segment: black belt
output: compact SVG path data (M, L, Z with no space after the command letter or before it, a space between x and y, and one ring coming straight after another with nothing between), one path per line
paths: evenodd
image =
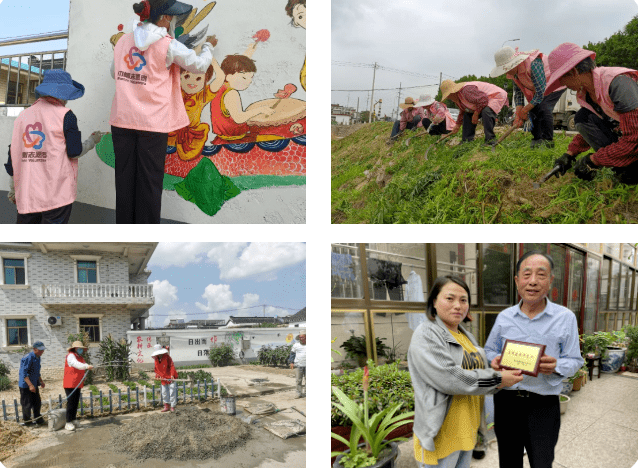
M525 390L519 389L514 389L512 390L507 390L507 393L512 395L513 396L525 398L538 398L551 397L555 397L558 395L543 395Z

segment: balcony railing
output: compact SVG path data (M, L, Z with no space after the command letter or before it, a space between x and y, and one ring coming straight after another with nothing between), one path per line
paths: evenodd
M154 305L153 285L148 284L142 285L130 284L77 283L79 284L44 284L40 287L44 305L61 304L124 304L145 306Z

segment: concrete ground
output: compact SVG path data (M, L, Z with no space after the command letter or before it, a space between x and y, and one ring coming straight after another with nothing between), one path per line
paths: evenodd
M562 415L560 435L555 454L553 468L631 468L638 462L638 375L626 373L623 375L602 373L601 377L588 382L580 391L572 392L566 413ZM471 468L499 468L496 439L490 442L486 457L481 460L472 460ZM415 468L412 440L400 444L400 453L396 468ZM529 463L525 455L524 468L530 468Z
M61 430L53 433L45 429L32 429L36 439L23 447L14 455L2 462L8 468L46 467L71 468L91 466L97 468L126 468L131 467L176 468L180 467L217 468L230 466L246 468L267 468L304 467L306 462L306 434L282 439L260 427L270 422L285 420L298 420L305 424L305 416L294 410L292 406L306 414L306 398L296 398L295 381L292 372L276 374L261 370L253 370L232 366L209 369L236 398L237 417L244 418L250 414L243 409L247 406L270 403L274 404L280 411L272 415L263 417L253 422L254 438L236 452L216 460L190 461L133 460L127 454L115 453L103 447L110 439L110 431L132 419L146 413L135 413L98 418L82 418L80 426L76 432ZM220 408L217 401L197 405L204 410ZM256 383L253 379L268 379Z

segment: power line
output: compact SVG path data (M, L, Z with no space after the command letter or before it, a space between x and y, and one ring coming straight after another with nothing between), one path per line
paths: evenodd
M413 89L426 87L431 86L438 86L438 82L433 84L427 84L419 86L405 87L386 88L380 89L375 87L375 91L395 91L401 89L405 90L406 89ZM368 89L364 89L366 90L358 89L360 90L331 90L331 92L369 92L372 90Z

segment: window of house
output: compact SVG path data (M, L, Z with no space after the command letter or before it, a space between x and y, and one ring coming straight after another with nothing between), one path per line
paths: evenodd
M17 346L28 345L28 321L25 317L25 319L6 319L7 339L7 346Z
M0 285L6 286L8 288L14 287L19 288L27 287L29 283L28 278L28 267L27 260L30 256L30 254L11 252L0 252L0 262L1 266L0 275Z
M4 283L14 285L22 284L26 284L25 263L25 259L12 259L6 258L3 259L4 279Z
M96 343L100 341L100 317L79 317L79 331L82 332L86 331L89 336L89 343Z
M77 283L97 283L97 261L77 261Z

